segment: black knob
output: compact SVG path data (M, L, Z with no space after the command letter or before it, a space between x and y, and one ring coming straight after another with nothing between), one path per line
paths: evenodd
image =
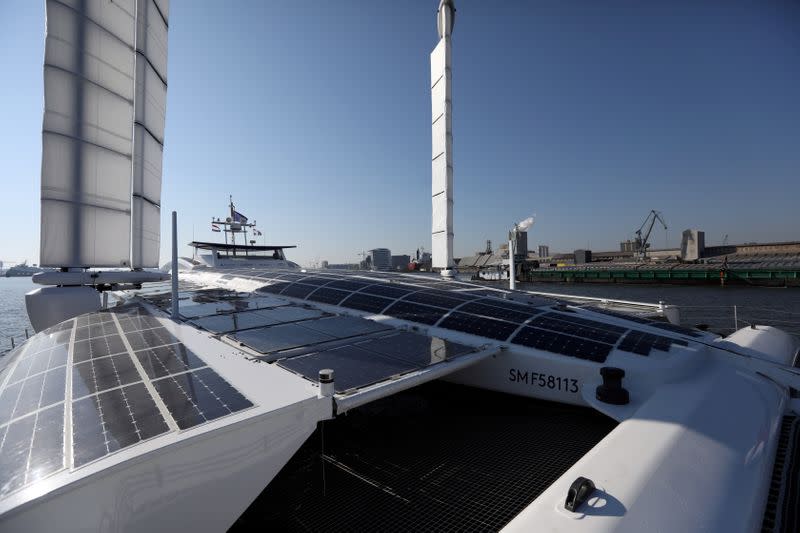
M615 405L624 405L629 403L629 393L622 385L622 379L625 375L624 369L613 367L601 367L600 372L604 383L596 388L596 398L602 402Z

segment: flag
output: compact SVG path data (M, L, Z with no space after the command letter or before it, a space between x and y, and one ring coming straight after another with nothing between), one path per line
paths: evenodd
M211 226L212 231L215 232L219 232L221 231L220 227L216 223L212 223Z
M234 222L242 224L246 224L248 220L248 218L240 213L234 210L232 219L233 221Z
M254 235L259 236L263 235L262 234L259 230L254 228L253 231Z

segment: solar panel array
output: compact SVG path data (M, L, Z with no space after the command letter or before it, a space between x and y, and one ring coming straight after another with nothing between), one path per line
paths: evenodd
M116 451L170 431L172 426L183 429L250 407L252 403L177 339L141 307L128 306L78 317L40 333L6 358L8 362L0 374L0 497L24 487L43 477L68 468L78 467ZM65 452L65 420L71 420L70 448Z
M503 341L600 363L604 361L629 328L587 318L563 303L539 299L512 301L500 297L502 292L476 288L472 284L428 278L410 277L391 273L323 272L272 271L264 272L253 269L240 269L234 275L266 282L258 291L263 294L272 294L388 316L425 325L439 327L499 341ZM212 327L195 318L195 323L213 331L229 331L234 339L262 353L273 353L305 346L324 345L343 336L327 337L313 330L312 322L284 325L263 324L248 331L240 331L230 318L219 318L229 312L222 309L207 322L224 322L225 326ZM593 311L689 335L698 335L690 330L600 308L588 308Z

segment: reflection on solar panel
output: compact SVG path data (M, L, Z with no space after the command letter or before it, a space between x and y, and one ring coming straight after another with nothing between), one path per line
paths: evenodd
M332 349L325 351L283 360L278 364L282 367L296 372L313 381L318 379L319 370L329 368L333 369L335 373L334 385L337 393L356 387L362 387L380 381L394 375L414 370L418 367L411 363L397 359L386 357L352 345Z
M503 320L520 324L532 316L542 312L543 311L533 308L523 311L512 309L507 309L491 305L482 300L477 302L470 302L459 308L460 312Z
M322 303L333 305L337 305L345 298L351 294L350 292L326 287L323 287L318 289L309 295L308 299Z
M334 280L333 278L321 277L317 277L311 276L313 277L305 277L300 280L301 283L309 285L319 286L324 285Z
M193 352L181 343L177 344L146 349L141 351L137 351L135 355L150 379L155 379L169 375L183 372L187 370L200 368L206 364Z
M115 334L81 341L75 341L74 346L74 353L73 357L75 362L79 362L99 357L125 352L126 349L119 335Z
M393 300L368 294L359 293L355 293L339 304L345 307L378 314L382 312L385 308L393 302Z
M401 319L431 325L436 324L448 310L408 302L400 300L387 309L384 314Z
M611 345L553 332L533 327L524 326L510 342L542 350L597 362L604 362L611 350Z
M73 366L72 373L72 397L77 398L140 381L141 378L128 353L125 353L107 357L92 359Z
M614 344L618 341L622 334L621 332L606 329L607 325L600 322L594 322L601 327L589 326L554 318L555 313L548 313L543 316L535 317L529 324L529 325L548 330L598 341L610 344Z
M278 281L280 282L274 282L268 285L263 286L258 289L257 288L257 292L266 292L278 294L288 287L292 283L288 282L284 282Z
M332 340L336 337L307 328L295 323L290 323L238 332L231 335L232 338L257 351L264 354Z
M636 330L632 330L624 337L618 346L619 350L635 353L639 355L648 356L652 349L663 351L669 351L672 344L688 346L688 342L680 339L673 339L657 335Z
M196 319L190 322L212 333L225 333L238 330L264 326L278 323L278 321L268 317L260 311L247 311L249 312L216 315Z
M665 322L657 322L655 321L649 324L650 326L672 332L690 336L695 338L699 338L703 336L699 331L686 327Z
M559 312L549 312L542 316L549 318L569 322L577 325L604 330L615 333L621 334L627 331L627 328L615 325L579 317L572 314L568 314Z
M186 429L247 408L254 405L209 367L198 370L170 376L153 381L154 386L180 429Z
M317 320L303 322L302 326L339 338L343 338L377 332L386 330L392 328L373 321L351 316L336 316L328 318L324 318Z
M159 346L176 343L179 340L164 327L155 328L126 333L126 338L134 351L143 349L148 347Z
M473 348L436 338L408 332L403 332L351 344L330 348L314 353L284 359L276 363L282 367L291 370L314 382L318 380L318 370L329 368L334 370L334 388L339 393L373 384L390 378L394 376L416 370L475 351Z
M518 324L508 322L480 316L471 315L454 311L439 324L439 327L455 330L499 340L505 340L517 329Z

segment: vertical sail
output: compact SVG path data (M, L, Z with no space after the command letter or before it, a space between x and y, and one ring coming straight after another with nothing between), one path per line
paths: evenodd
M447 269L453 267L453 177L451 99L450 38L453 26L454 10L451 0L441 0L437 20L437 24L440 40L431 54L432 142L432 264L434 268Z
M43 124L41 243L40 265L66 267L102 266L109 267L129 266L130 257L130 207L133 103L134 99L134 37L135 1L65 0L46 0L47 30L44 71L45 105Z
M131 266L135 268L158 267L160 239L160 202L167 85L168 0L136 0L136 30L134 126L133 173L132 196Z
M41 242L40 265L58 267L157 267L159 242L159 213L166 90L167 1L148 0L46 0L47 30L44 71L45 107L43 125Z

